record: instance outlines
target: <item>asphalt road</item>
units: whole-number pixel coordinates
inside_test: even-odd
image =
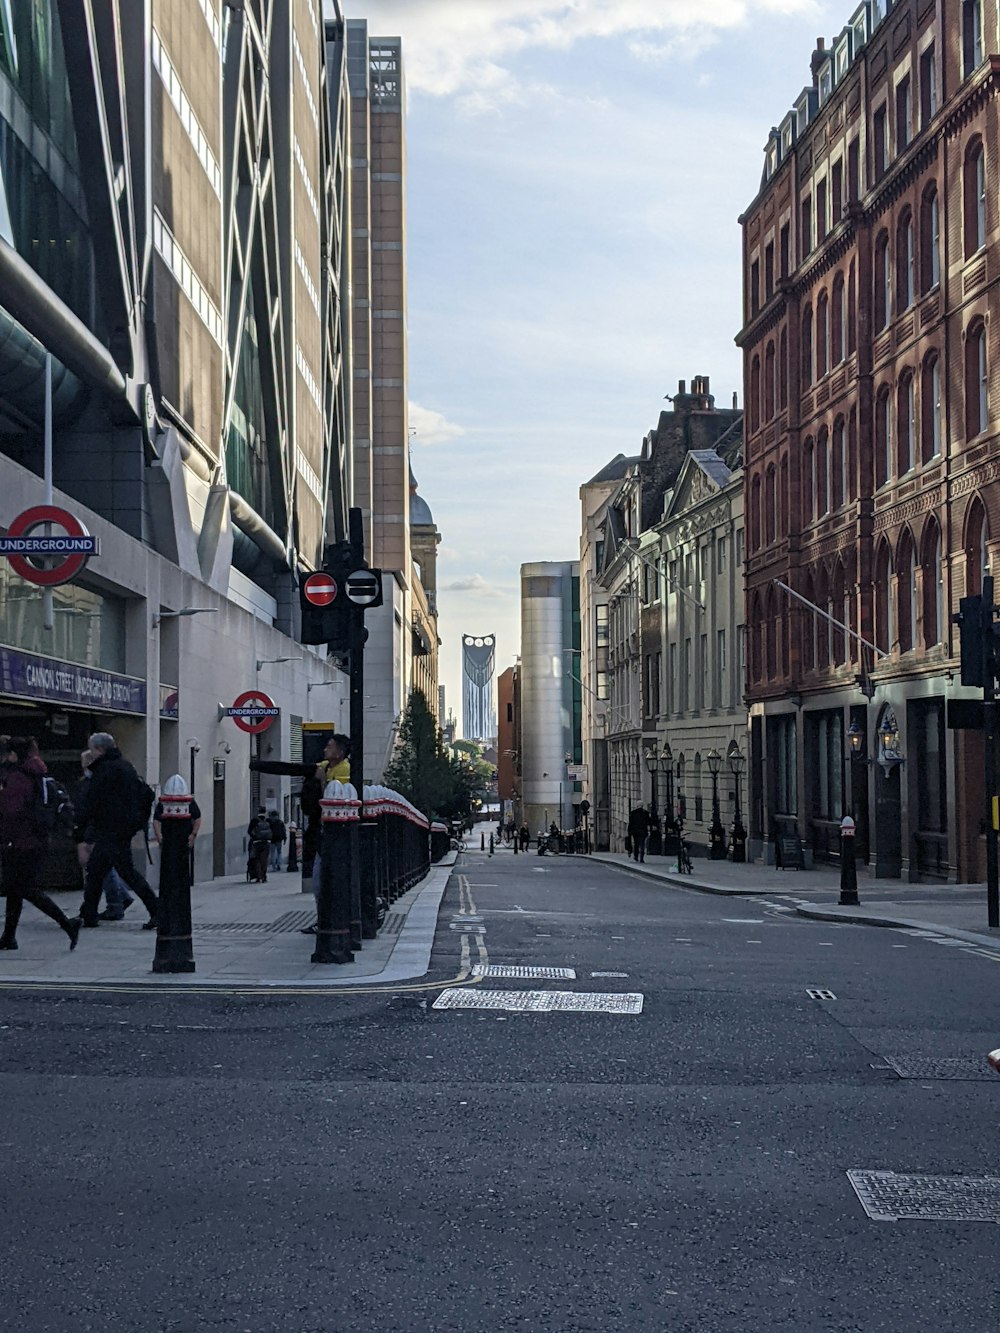
[[[1000,1041],[1000,959],[895,931],[803,921],[772,903],[673,890],[575,858],[463,856],[442,905],[430,978],[409,987],[317,998],[0,991],[0,1094],[3,1106],[3,1329],[34,1330],[291,1330],[295,1333],[474,1333],[479,1330],[636,1333],[811,1333],[998,1333],[1000,1308],[996,1222],[869,1219],[846,1174],[850,1169],[955,1177],[996,1176],[1000,1083],[983,1059]],[[574,968],[575,980],[482,979],[461,995],[532,991],[642,995],[641,1014],[433,1008],[466,956],[471,964]],[[899,1077],[885,1057],[966,1061],[967,1078]]]

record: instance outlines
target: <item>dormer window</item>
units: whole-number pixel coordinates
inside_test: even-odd
[[[856,56],[866,43],[867,37],[866,19],[863,11],[855,20],[852,30],[854,55]]]
[[[819,80],[819,100],[821,106],[829,99],[832,92],[833,84],[831,64],[827,61],[820,73]]]
[[[872,31],[882,22],[885,17],[886,11],[886,0],[872,0],[870,7],[871,18]]]

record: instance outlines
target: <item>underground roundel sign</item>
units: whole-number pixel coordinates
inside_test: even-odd
[[[43,587],[53,587],[72,581],[82,570],[91,556],[99,554],[99,542],[76,516],[57,506],[44,504],[26,509],[11,522],[7,536],[0,538],[0,557],[6,557],[15,573],[27,581]]]
[[[232,718],[238,727],[245,732],[255,734],[263,732],[273,723],[279,712],[272,699],[258,689],[242,692],[226,711],[226,715]]]

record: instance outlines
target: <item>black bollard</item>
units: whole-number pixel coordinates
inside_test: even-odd
[[[361,909],[362,938],[368,940],[377,938],[378,926],[376,845],[377,839],[377,823],[370,813],[366,802],[364,809],[364,817],[359,826]]]
[[[481,831],[481,851],[485,850],[485,833]]]
[[[860,902],[858,894],[854,844],[855,832],[855,822],[851,816],[845,815],[841,823],[841,868],[839,905],[857,906]]]
[[[287,865],[287,872],[297,872],[299,868],[297,840],[298,842],[298,831],[295,825],[290,825],[288,829],[289,847]]]
[[[492,856],[494,855],[494,839],[491,833],[489,841],[489,855]]]
[[[518,853],[519,837],[515,836],[512,840],[513,850],[515,855],[519,854]]]
[[[359,803],[353,798],[353,789],[349,785],[342,788],[346,795],[321,799],[322,821],[319,862],[320,890],[317,901],[317,929],[315,950],[311,956],[311,962],[344,964],[355,960],[350,945],[352,823],[357,823]]]
[[[168,795],[165,790],[162,800],[162,833],[156,942],[152,971],[156,973],[183,973],[196,971],[192,942],[190,853],[188,843],[192,825],[190,806],[193,797],[187,792]],[[175,780],[169,780],[166,786],[172,786]],[[183,779],[177,779],[178,785],[183,785]]]

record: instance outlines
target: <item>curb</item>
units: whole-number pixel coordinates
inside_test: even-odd
[[[797,905],[794,910],[799,916],[821,921],[863,925],[869,926],[929,931],[948,937],[979,945],[985,944],[995,948],[1000,944],[1000,932],[995,936],[976,933],[913,918],[880,916],[855,912],[842,912],[817,907]]]
[[[740,887],[725,887],[711,884],[686,875],[644,869],[642,862],[623,865],[619,862],[600,858],[591,858],[599,864],[652,881],[695,890],[699,892],[721,896],[741,896],[748,897],[773,895],[778,890],[774,887],[763,889]]]

